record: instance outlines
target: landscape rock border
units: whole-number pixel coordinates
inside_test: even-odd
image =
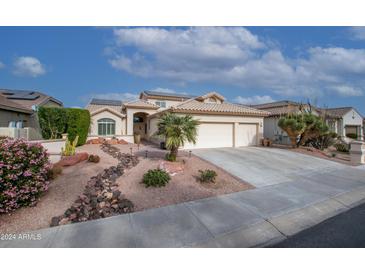
[[[88,182],[82,195],[80,195],[70,208],[67,209],[63,215],[51,218],[51,227],[66,224],[80,222],[113,216],[126,213],[133,212],[134,206],[132,202],[124,197],[124,196],[118,189],[117,179],[124,174],[124,170],[136,166],[139,162],[138,157],[134,155],[125,153],[121,153],[119,149],[105,142],[100,147],[104,152],[119,160],[117,166],[112,166],[104,170],[95,176],[91,177]]]

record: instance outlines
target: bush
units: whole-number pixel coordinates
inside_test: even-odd
[[[339,142],[341,143],[337,143],[333,146],[335,147],[337,151],[342,152],[348,153],[350,150],[350,145],[343,142]]]
[[[308,139],[304,145],[314,147],[314,148],[322,150],[327,148],[335,144],[336,140],[338,136],[337,134],[333,132],[328,132],[330,133],[321,134],[318,136]]]
[[[147,173],[144,174],[143,178],[143,182],[147,188],[151,186],[154,187],[161,187],[166,185],[170,180],[171,179],[169,174],[165,171],[160,169],[150,169],[152,170],[148,170]]]
[[[77,146],[85,144],[87,137],[90,124],[90,114],[88,110],[71,108],[40,107],[38,111],[38,116],[42,134],[43,139],[54,139],[61,138],[61,134],[68,133],[68,137],[71,142],[79,135]]]
[[[49,180],[54,180],[58,175],[62,174],[62,167],[57,165],[55,165],[50,169],[49,170],[47,175]]]
[[[165,156],[165,160],[172,162],[175,162],[176,160],[176,155],[169,153],[168,152]]]
[[[348,133],[347,132],[346,137],[353,139],[357,139],[358,137],[356,133]]]
[[[91,154],[88,159],[88,162],[99,163],[100,161],[100,157],[97,155],[95,155]]]
[[[66,133],[67,120],[67,116],[66,112],[64,108],[48,107],[39,107],[38,112],[38,118],[41,130],[42,137],[45,139],[54,139],[61,138],[61,134]]]
[[[29,143],[21,139],[14,140],[10,138],[0,140],[0,213],[7,213],[24,206],[30,206],[35,204],[42,193],[48,189],[48,174],[50,167],[48,156],[44,148],[39,143]]]
[[[72,141],[77,137],[75,136],[79,136],[78,143],[77,141],[77,146],[79,146],[85,144],[86,142],[90,124],[90,115],[89,111],[84,109],[80,109],[68,108],[67,110],[66,108],[67,118],[67,125],[66,132],[68,133],[68,137],[70,141]]]
[[[198,177],[199,181],[205,183],[205,182],[209,182],[214,183],[217,176],[217,173],[213,170],[205,169],[207,170],[199,170],[200,176]]]

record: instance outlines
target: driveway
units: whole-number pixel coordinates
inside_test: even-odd
[[[353,169],[342,164],[282,149],[273,148],[251,147],[243,148],[231,148],[203,149],[193,150],[194,154],[224,169],[230,173],[251,184],[258,188],[266,186],[295,181],[302,178],[312,178],[319,177],[324,174],[331,176],[336,171],[344,169]]]

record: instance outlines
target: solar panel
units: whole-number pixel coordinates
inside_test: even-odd
[[[102,99],[93,98],[90,103],[90,104],[101,105],[117,106],[121,106],[122,105],[122,101],[118,100],[114,100]]]

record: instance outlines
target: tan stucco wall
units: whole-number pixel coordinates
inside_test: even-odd
[[[156,113],[157,111],[153,109],[147,109],[131,108],[127,108],[126,111],[126,135],[132,135],[134,134],[133,127],[133,117],[135,113],[145,113],[149,115]]]
[[[99,113],[92,116],[91,119],[91,123],[89,133],[90,136],[97,136],[98,134],[98,126],[97,122],[99,119],[108,118],[113,119],[115,122],[115,131],[116,135],[124,135],[126,131],[125,122],[126,119],[122,119],[122,118],[108,111],[104,111]]]
[[[166,100],[160,99],[162,100],[154,99],[147,99],[147,101],[151,103],[156,104],[156,101],[162,101],[166,102],[166,108],[160,108],[159,111],[166,109],[172,106],[174,106],[183,102],[184,101],[176,101],[170,100]]]

